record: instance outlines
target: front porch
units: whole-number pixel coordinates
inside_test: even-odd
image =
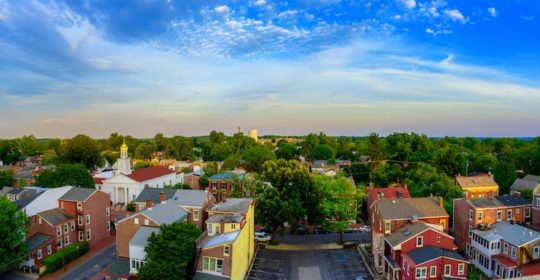
[[[399,280],[401,277],[401,267],[391,256],[385,255],[384,258],[383,272],[383,276],[385,279],[394,280]]]

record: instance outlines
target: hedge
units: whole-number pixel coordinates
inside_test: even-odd
[[[85,241],[82,242],[78,242],[70,245],[61,249],[56,253],[45,258],[44,263],[46,267],[46,273],[51,273],[63,267],[63,257],[65,260],[65,265],[72,261],[76,259],[86,253],[89,249],[89,243]]]

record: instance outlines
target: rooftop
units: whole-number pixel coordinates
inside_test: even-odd
[[[498,207],[501,207],[506,206],[503,203],[496,199],[484,198],[471,198],[467,199],[468,203],[472,205],[473,207],[478,208]]]
[[[74,187],[68,186],[64,187],[54,188],[48,189],[40,194],[40,195],[32,199],[29,203],[24,206],[26,210],[26,215],[29,217],[36,215],[38,213],[58,207],[58,199]]]
[[[506,221],[502,221],[491,226],[491,228],[487,230],[474,230],[474,232],[483,238],[492,241],[502,239],[511,244],[518,247],[528,243],[535,240],[540,239],[540,232],[535,231],[524,227],[517,224],[512,224]]]
[[[154,203],[156,204],[160,202],[160,194],[161,192],[165,193],[166,197],[166,199],[171,199],[174,195],[176,191],[175,189],[163,188],[144,188],[136,199],[135,201],[139,203],[144,203],[149,199]]]
[[[223,221],[226,223],[240,223],[243,221],[244,217],[242,215],[238,215],[234,214],[236,215],[213,215],[209,217],[206,221],[208,223],[217,223]]]
[[[237,238],[239,235],[241,231],[239,230],[235,230],[237,231],[228,232],[213,236],[206,236],[202,243],[202,248],[208,248],[230,243],[234,242]]]
[[[112,262],[112,263],[106,270],[106,274],[107,274],[113,277],[117,277],[128,278],[130,269],[129,259],[117,259]]]
[[[203,207],[206,202],[207,197],[207,193],[203,190],[177,189],[172,198],[175,204],[179,205],[194,206]]]
[[[159,204],[147,209],[141,213],[148,217],[154,221],[159,224],[169,224],[186,219],[188,215],[188,212],[182,208],[177,206],[169,200],[168,200],[163,203]]]
[[[383,220],[390,219],[410,219],[414,218],[439,217],[447,217],[449,216],[443,207],[440,206],[437,197],[420,197],[418,198],[409,198],[381,199],[378,203],[380,214]]]
[[[143,226],[139,228],[139,229],[131,239],[129,242],[130,247],[131,246],[146,247],[148,243],[148,239],[151,235],[153,233],[159,233],[160,229],[161,228],[153,227],[149,227]]]
[[[518,270],[525,276],[527,276],[540,275],[540,263],[533,263],[529,264],[523,266]]]
[[[403,187],[389,187],[387,188],[373,188],[368,191],[368,194],[370,201],[374,201],[378,199],[381,194],[382,194],[384,198],[398,198],[402,197],[405,198],[409,198],[411,197],[407,188]]]
[[[39,233],[32,236],[25,241],[27,246],[28,252],[31,252],[39,247],[43,244],[52,239],[52,237],[47,235],[41,234],[40,235]]]
[[[39,216],[48,223],[52,225],[53,226],[64,223],[72,219],[69,215],[62,210],[58,208],[48,210],[44,211],[37,214]]]
[[[499,196],[495,197],[496,199],[506,206],[513,206],[526,205],[530,205],[532,202],[520,196],[514,195],[511,196],[507,195],[502,195],[504,196]]]
[[[516,267],[517,267],[516,261],[515,263],[512,259],[511,259],[507,257],[502,254],[497,255],[493,256],[493,259],[500,263],[509,268]]]
[[[59,198],[60,200],[75,201],[83,201],[87,200],[90,196],[96,192],[97,190],[93,188],[87,188],[73,187],[72,189],[67,192],[61,197]]]
[[[426,230],[430,228],[425,223],[421,222],[416,222],[418,223],[408,224],[406,225],[401,228],[385,238],[388,243],[393,247],[401,244],[405,241],[412,237],[413,237]]]
[[[138,182],[142,182],[167,175],[174,174],[176,173],[176,171],[168,169],[167,167],[161,166],[153,166],[151,167],[143,168],[135,170],[132,171],[132,174],[126,175],[127,176],[134,180]]]
[[[474,187],[490,187],[497,186],[498,188],[498,185],[494,180],[492,176],[485,174],[481,174],[483,175],[465,176],[457,176],[456,175],[455,180],[458,185],[463,188]]]
[[[510,188],[512,190],[520,191],[525,190],[534,190],[540,184],[539,179],[540,181],[540,176],[532,175],[527,175],[523,178],[517,178],[513,183]]]
[[[213,175],[214,176],[209,177],[209,179],[214,180],[231,180],[236,179],[241,180],[244,176],[245,174],[238,173],[230,171],[226,171],[228,172],[225,172]]]
[[[227,198],[227,199],[223,201],[208,208],[208,211],[229,212],[238,213],[247,213],[249,210],[250,205],[251,207],[252,200],[247,198]]]
[[[406,253],[407,256],[417,265],[421,264],[434,259],[441,257],[446,257],[462,261],[466,261],[466,259],[458,253],[456,251],[452,251],[436,247],[428,246],[416,249],[415,249]]]

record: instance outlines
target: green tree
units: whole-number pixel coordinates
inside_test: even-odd
[[[275,155],[272,150],[266,148],[260,147],[253,147],[245,151],[242,157],[243,161],[244,159],[244,164],[247,171],[261,171],[263,163],[269,160],[275,160]]]
[[[21,177],[18,178],[17,185],[19,187],[23,187],[27,186],[27,182],[25,178],[21,176]]]
[[[18,162],[20,155],[20,154],[17,143],[15,140],[0,140],[0,160],[5,164],[12,164]]]
[[[382,144],[380,138],[378,134],[373,132],[369,135],[368,140],[368,154],[370,161],[370,166],[373,168],[381,165],[381,162],[384,158],[384,152]]]
[[[508,194],[510,190],[510,187],[516,179],[517,175],[516,168],[513,162],[514,161],[502,159],[495,165],[494,176],[495,181],[496,181],[500,188],[500,194]]]
[[[336,152],[335,151],[330,145],[326,144],[319,144],[321,145],[316,145],[311,151],[309,155],[309,158],[315,160],[325,160],[334,159],[335,157]]]
[[[38,143],[36,138],[32,135],[25,135],[18,139],[17,140],[17,144],[19,152],[22,156],[32,156],[36,155],[39,151],[39,143]]]
[[[92,170],[103,165],[103,158],[101,154],[101,151],[96,141],[88,136],[84,135],[78,135],[73,138],[69,140],[66,140],[63,146],[62,152],[59,157],[59,161],[62,163],[73,164],[80,164],[84,165],[87,169]]]
[[[150,167],[150,163],[146,161],[138,161],[140,162],[136,162],[133,167],[134,170]]]
[[[217,163],[218,162],[208,162],[202,167],[203,173],[209,177],[210,177],[218,173],[219,171],[219,167]]]
[[[55,170],[45,170],[37,177],[36,181],[36,185],[43,187],[55,188],[59,187],[70,186],[88,188],[94,188],[95,186],[93,180],[88,171],[84,166],[77,164],[62,164],[57,166]]]
[[[180,136],[176,136],[168,140],[168,149],[171,154],[172,155],[178,160],[191,160],[194,158],[193,153],[193,143],[191,139],[189,138],[184,137]]]
[[[275,152],[277,158],[288,160],[291,160],[295,158],[297,153],[296,146],[285,141],[281,141],[277,146],[277,150]]]
[[[199,186],[204,189],[205,188],[208,186],[209,182],[208,177],[209,179],[209,176],[205,174],[201,176],[200,175],[199,182]]]
[[[13,172],[10,170],[0,170],[0,187],[8,186],[12,186],[13,182]]]
[[[147,160],[151,160],[152,158],[152,156],[155,150],[153,145],[148,142],[143,142],[139,144],[135,150],[135,158],[140,159]]]
[[[145,249],[146,255],[146,264],[139,270],[138,279],[144,280],[147,279],[187,279],[188,273],[195,256],[195,242],[201,233],[197,226],[186,222],[174,223],[169,225],[165,224],[160,227],[160,232],[156,234],[152,233],[148,240],[148,244]]]
[[[240,165],[241,157],[237,154],[233,154],[228,157],[225,160],[221,168],[223,169],[221,170],[233,170],[239,166]]]
[[[162,134],[164,133],[158,133],[154,136],[153,141],[156,147],[157,151],[165,151],[168,146],[168,139]]]
[[[367,184],[369,184],[370,180],[370,173],[371,171],[368,164],[355,162],[348,166],[344,166],[343,169],[344,172],[347,177],[352,176],[356,184],[362,183]]]
[[[26,231],[27,219],[23,212],[18,210],[16,205],[4,197],[0,197],[0,236],[3,238],[0,238],[0,272],[6,271],[6,270],[17,267],[18,265],[26,255],[27,249],[24,239]]]

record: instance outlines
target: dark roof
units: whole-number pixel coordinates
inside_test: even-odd
[[[478,208],[496,207],[500,207],[505,205],[497,199],[493,199],[487,198],[483,197],[485,198],[471,198],[467,199],[467,202],[470,203],[473,207]]]
[[[32,236],[25,241],[27,246],[28,252],[32,252],[33,251],[37,248],[51,239],[52,239],[52,237],[47,235],[41,234],[40,235],[39,233]]]
[[[459,260],[466,261],[466,259],[458,253],[456,251],[452,251],[436,247],[428,246],[413,250],[406,253],[411,260],[413,260],[416,265],[441,257],[446,257]]]
[[[125,276],[126,279],[129,275],[130,267],[129,263],[129,259],[116,259],[107,269],[106,274],[110,275],[111,276]]]
[[[221,276],[204,273],[200,272],[196,272],[195,276],[194,276],[193,280],[220,280],[229,279],[229,278]]]
[[[500,201],[503,204],[507,206],[511,206],[526,205],[531,204],[531,202],[520,196],[516,196],[514,195],[512,196],[506,195],[502,196],[497,196],[496,199]]]
[[[8,194],[14,194],[14,195],[22,193],[22,192],[26,190],[22,188],[14,188],[7,193]]]
[[[206,191],[202,190],[179,189],[177,189],[172,199],[176,205],[194,206],[203,207],[204,205],[207,201],[207,196],[208,198]]]
[[[38,217],[39,216],[44,220],[53,226],[64,223],[72,219],[69,215],[62,210],[58,208],[54,208],[49,210],[38,213]]]
[[[529,190],[533,191],[538,187],[539,183],[537,180],[528,180],[525,178],[517,178],[513,183],[510,188],[511,190],[520,191],[525,190]],[[532,175],[528,175],[526,176],[530,176]]]
[[[439,205],[439,201],[437,197],[419,197],[415,198],[401,198],[386,199],[386,198],[378,200],[377,205],[378,205],[381,217],[384,220],[391,219],[389,220],[402,219],[422,218],[431,217],[447,217],[449,216],[445,209]]]
[[[17,205],[18,208],[23,208],[25,207],[42,194],[45,192],[41,192],[39,193],[25,197],[25,198],[15,201],[14,204]]]
[[[226,212],[241,213],[246,213],[248,212],[252,202],[252,200],[247,198],[227,198],[227,199],[223,201],[208,208],[208,211]]]
[[[160,193],[163,192],[166,194],[166,200],[171,199],[174,195],[176,191],[176,189],[161,188],[146,188],[141,191],[141,192],[135,201],[139,203],[145,203],[147,199],[151,199],[154,204],[156,204],[160,202]]]
[[[428,229],[429,228],[426,224],[421,222],[419,222],[412,224],[408,224],[404,226],[390,235],[386,237],[385,238],[388,243],[393,247],[401,244],[405,241],[411,238]]]
[[[242,215],[239,215],[236,214],[232,215],[213,215],[209,217],[206,221],[208,223],[216,223],[222,221],[226,223],[241,223],[244,218]]]
[[[73,187],[61,197],[60,196],[60,200],[79,201],[84,201],[94,193],[98,190],[91,188],[87,188]]]
[[[244,176],[244,174],[239,174],[234,172],[228,171],[227,172],[219,173],[208,178],[211,180],[232,180],[236,178],[236,179],[241,180]]]
[[[141,182],[147,181],[156,178],[161,177],[167,175],[176,173],[176,171],[166,168],[168,167],[160,166],[154,166],[150,167],[139,169],[133,171],[132,174],[126,175],[127,176],[136,181]]]
[[[456,175],[455,180],[457,184],[458,185],[463,188],[476,187],[489,187],[498,186],[498,185],[495,181],[491,175],[487,175],[481,174],[480,175],[466,176],[457,176]]]

